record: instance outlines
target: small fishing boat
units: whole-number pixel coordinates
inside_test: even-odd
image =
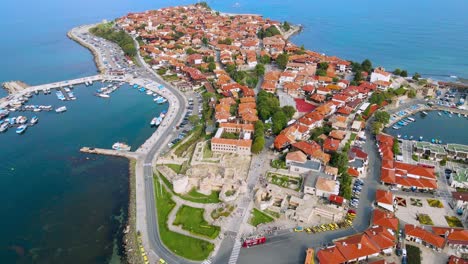
[[[0,132],[4,132],[8,130],[9,126],[9,123],[7,122],[5,122],[1,124],[0,127]]]
[[[423,136],[420,136],[419,139],[419,141],[422,141],[423,140]]]
[[[156,124],[157,118],[155,117],[151,120],[150,124],[151,126],[155,126]]]
[[[66,106],[62,106],[60,107],[59,107],[56,109],[55,110],[57,113],[61,113],[67,111],[67,110]]]
[[[400,138],[401,138],[401,134],[398,134],[397,137]]]
[[[439,114],[437,115],[442,116],[442,113],[440,112],[437,113]]]
[[[30,125],[35,125],[38,121],[38,117],[37,116],[33,116],[30,122],[32,124]]]
[[[110,95],[101,93],[97,93],[96,96],[103,98],[110,98]]]
[[[16,133],[19,134],[20,134],[24,133],[28,126],[26,125],[22,125],[20,126],[16,129]]]
[[[410,136],[409,139],[411,140],[415,137],[412,136]]]
[[[392,126],[392,128],[396,130],[400,129],[400,127],[396,125]]]

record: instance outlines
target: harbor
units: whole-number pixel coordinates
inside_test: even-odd
[[[422,141],[437,144],[458,143],[468,145],[468,140],[466,137],[466,128],[468,125],[468,119],[465,115],[445,110],[427,110],[425,111],[417,112],[412,115],[408,115],[404,118],[400,118],[399,121],[395,121],[392,126],[386,128],[385,132],[401,139],[417,141]],[[408,120],[408,118],[414,119],[414,121]]]

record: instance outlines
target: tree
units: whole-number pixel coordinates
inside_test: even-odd
[[[354,81],[358,83],[358,82],[362,81],[363,77],[362,78],[362,73],[361,71],[357,71],[356,73],[355,71],[354,80]]]
[[[412,79],[416,81],[418,81],[421,77],[421,75],[420,74],[416,72],[413,76]]]
[[[294,115],[296,111],[297,110],[293,107],[288,105],[287,106],[283,106],[281,110],[283,111],[286,116],[288,120],[292,119],[292,118]]]
[[[209,43],[208,38],[204,37],[203,37],[202,40],[202,42],[205,46],[208,45],[208,41]]]
[[[349,162],[347,153],[341,152],[336,152],[332,154],[330,161],[330,165],[338,168],[340,174],[345,172],[347,171],[348,163]]]
[[[388,112],[380,111],[376,111],[374,115],[376,121],[381,123],[384,124],[388,124],[388,123],[390,119],[390,114],[386,113]]]
[[[394,138],[393,143],[393,148],[392,146],[393,153],[398,154],[396,155],[400,154],[399,142],[398,141],[396,138]]]
[[[401,77],[408,77],[408,74],[406,70],[402,70],[400,74]]]
[[[410,89],[408,92],[407,96],[410,98],[412,98],[416,97],[416,90],[414,89]]]
[[[210,62],[208,66],[208,70],[211,72],[213,72],[216,68],[216,64],[214,62]]]
[[[254,71],[257,77],[261,76],[265,74],[265,66],[262,64],[257,64],[255,67]]]
[[[370,73],[372,69],[372,64],[370,60],[369,59],[365,59],[361,64],[362,70],[367,72]]]
[[[256,138],[253,143],[251,149],[252,152],[256,154],[260,153],[263,149],[265,144],[265,139],[262,137],[258,137],[260,138]]]
[[[395,75],[401,75],[401,71],[402,73],[401,69],[397,68],[393,71],[394,76]]]
[[[352,195],[352,188],[351,190],[352,179],[350,175],[346,172],[342,173],[339,180],[340,182],[340,187],[339,194],[346,199],[350,199]]]
[[[372,133],[375,135],[379,134],[382,128],[382,123],[376,121],[372,123]]]
[[[335,84],[336,83],[341,79],[338,77],[333,77],[332,80]]]
[[[316,74],[318,76],[326,76],[327,74],[326,70],[321,69],[317,69]]]
[[[287,21],[284,21],[283,25],[282,23],[282,27],[285,31],[289,31],[291,27],[289,23]]]
[[[281,111],[278,111],[274,113],[272,117],[272,121],[273,125],[272,126],[273,132],[274,134],[278,134],[286,127],[287,123],[287,118],[285,114]]]
[[[317,65],[317,69],[321,69],[326,71],[328,69],[329,65],[330,64],[326,62],[322,62]]]
[[[262,89],[257,95],[257,108],[260,119],[264,120],[268,120],[269,118],[273,116],[274,113],[279,111],[280,110],[279,101],[277,97],[273,94],[266,92]]]
[[[269,56],[268,55],[264,55],[259,58],[259,62],[263,64],[269,64],[271,60]]]
[[[191,48],[189,48],[186,50],[186,54],[191,55],[196,53],[196,51]]]
[[[289,56],[287,54],[283,53],[281,55],[280,53],[276,59],[276,62],[279,68],[283,70],[285,69],[287,64],[289,60]]]
[[[188,119],[190,123],[194,126],[196,126],[199,122],[200,120],[198,115],[190,115]]]

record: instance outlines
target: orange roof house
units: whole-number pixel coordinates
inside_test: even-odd
[[[393,212],[394,210],[394,199],[393,194],[389,191],[378,189],[376,192],[376,201],[377,205],[385,209]]]
[[[327,248],[317,251],[317,257],[319,261],[320,264],[336,264],[345,263],[347,260],[341,253],[336,246],[331,247]]]
[[[409,240],[419,239],[420,240],[426,245],[441,249],[443,248],[445,243],[445,239],[439,236],[420,227],[413,225],[407,224],[406,223],[405,228],[406,239]]]
[[[373,218],[372,216],[374,226],[380,226],[394,230],[398,230],[398,218],[396,218],[394,214],[377,208],[373,210]]]
[[[357,234],[341,240],[334,242],[336,246],[347,261],[355,261],[366,258],[370,256],[378,255],[380,251],[380,248],[372,242],[370,238],[365,234]]]
[[[324,142],[323,145],[323,149],[328,152],[334,152],[338,150],[340,142],[341,141],[337,140],[331,138],[327,138]]]

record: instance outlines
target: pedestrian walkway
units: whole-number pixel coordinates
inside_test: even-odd
[[[234,264],[237,263],[237,259],[238,260],[241,247],[242,243],[241,245],[239,234],[236,238],[236,242],[235,243],[228,263],[230,264]]]

